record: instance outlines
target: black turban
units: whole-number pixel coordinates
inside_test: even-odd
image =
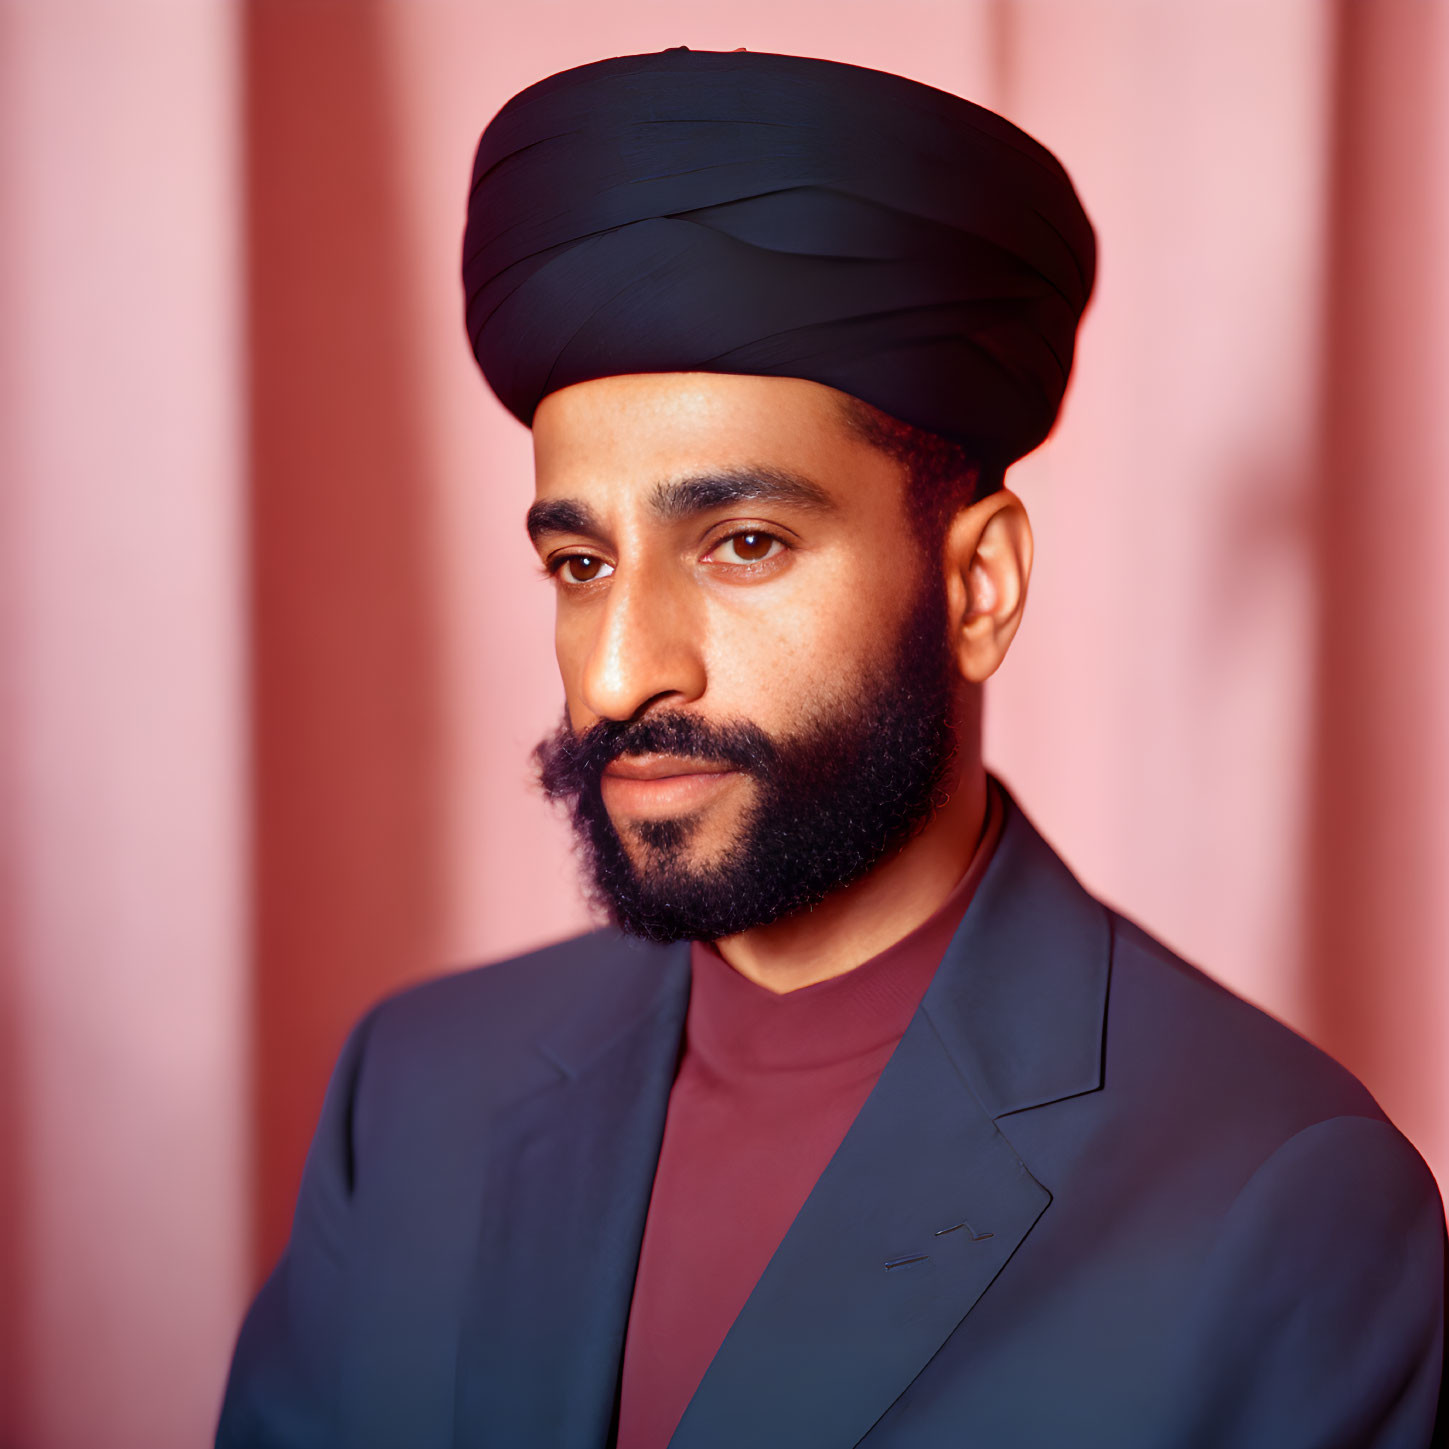
[[[948,92],[889,73],[828,60],[768,53],[674,49],[588,63],[545,78],[509,99],[484,130],[478,146],[464,240],[463,270],[469,338],[486,379],[504,405],[527,426],[544,395],[574,383],[616,374],[692,371],[791,376],[815,380],[865,400],[895,417],[964,444],[986,465],[1001,468],[1041,443],[1055,420],[1070,371],[1077,325],[1094,283],[1095,235],[1064,169],[1049,151],[1003,118]]]

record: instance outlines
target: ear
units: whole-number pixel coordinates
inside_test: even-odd
[[[1033,557],[1033,539],[1029,519],[1021,499],[1003,487],[957,513],[948,528],[943,557],[950,625],[958,667],[963,678],[978,685],[998,668],[1015,634],[1023,612]]]

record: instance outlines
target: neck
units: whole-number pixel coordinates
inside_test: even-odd
[[[931,917],[939,909],[966,870],[984,828],[987,800],[986,773],[978,752],[973,752],[951,780],[947,802],[900,851],[857,882],[835,893],[814,908],[716,942],[721,956],[740,974],[774,992],[783,993],[844,974],[895,943]]]

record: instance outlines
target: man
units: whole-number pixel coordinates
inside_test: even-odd
[[[810,58],[676,49],[580,66],[529,87],[494,117],[480,143],[463,257],[471,339],[489,384],[534,434],[537,485],[527,528],[555,591],[565,719],[537,753],[544,790],[570,808],[609,930],[404,992],[369,1011],[342,1051],[306,1168],[290,1244],[243,1326],[217,1439],[227,1446],[944,1446],[1426,1446],[1435,1441],[1444,1357],[1444,1218],[1433,1179],[1361,1085],[1310,1045],[1205,977],[1081,888],[980,757],[982,691],[1020,625],[1033,556],[1028,515],[1001,475],[1053,425],[1094,274],[1094,236],[1064,170],[1000,117],[904,78]]]

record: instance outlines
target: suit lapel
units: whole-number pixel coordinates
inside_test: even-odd
[[[556,1079],[511,1116],[501,1148],[490,1154],[488,1187],[467,1320],[460,1337],[455,1424],[458,1449],[494,1444],[527,1445],[532,1449],[602,1449],[611,1431],[622,1346],[639,1250],[681,1038],[689,985],[687,947],[648,953],[646,986],[621,993],[601,961],[601,996],[540,1047],[554,1065]]]
[[[915,1377],[997,1276],[1050,1202],[1050,1191],[1029,1175],[994,1119],[1099,1087],[1109,939],[1104,909],[1082,889],[1008,795],[1003,837],[925,999],[848,1134],[799,1213],[700,1384],[671,1442],[671,1449],[854,1445]]]
[[[1027,1174],[988,1116],[971,1101],[928,1017],[918,1013],[841,1147],[823,1174],[717,1354],[671,1442],[674,1449],[855,1444],[917,1373],[990,1283],[1048,1203],[1050,1195]]]

